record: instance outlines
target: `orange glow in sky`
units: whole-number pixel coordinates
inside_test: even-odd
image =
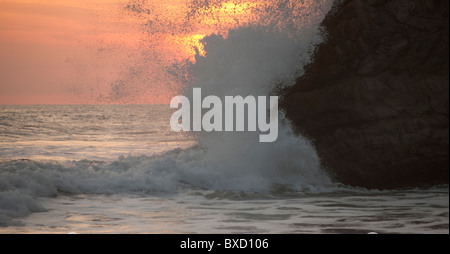
[[[202,56],[207,55],[201,42],[205,36],[215,33],[226,37],[229,29],[250,24],[262,24],[268,20],[260,18],[273,1],[265,0],[208,0],[45,0],[0,0],[0,104],[55,104],[88,103],[168,103],[175,94],[180,85],[174,78],[167,74],[166,67],[174,63],[186,60],[195,61],[194,57],[197,51]],[[305,4],[313,0],[304,0]]]

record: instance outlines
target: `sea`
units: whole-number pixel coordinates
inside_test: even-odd
[[[0,109],[0,233],[86,233],[165,233],[283,234],[414,233],[449,233],[449,203],[448,186],[436,186],[425,189],[391,190],[370,190],[346,186],[333,182],[321,168],[316,154],[306,140],[286,132],[277,141],[266,148],[248,148],[240,138],[222,141],[214,139],[204,146],[201,141],[206,138],[186,132],[175,132],[170,128],[169,119],[174,110],[164,105],[4,105]]]
[[[174,132],[170,126],[170,119],[176,109],[166,105],[119,105],[0,105],[0,233],[120,233],[285,234],[346,234],[350,233],[407,234],[449,233],[449,185],[434,186],[424,189],[377,190],[347,186],[333,180],[328,171],[322,164],[311,141],[293,132],[289,121],[280,108],[277,141],[264,143],[259,142],[259,132],[240,131],[226,132]],[[223,34],[210,34],[201,40],[205,54],[196,53],[195,61],[177,62],[163,68],[168,72],[160,79],[161,84],[169,77],[180,83],[176,93],[191,99],[193,88],[201,88],[202,97],[213,95],[222,99],[226,96],[263,96],[276,95],[279,88],[292,85],[297,77],[303,75],[304,66],[312,61],[315,46],[327,39],[319,24],[332,7],[333,1],[302,1],[273,1],[277,6],[262,9],[259,13],[265,17],[248,24],[241,24]],[[122,89],[117,89],[113,98],[120,98]]]

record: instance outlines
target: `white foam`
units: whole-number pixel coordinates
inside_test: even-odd
[[[192,87],[201,87],[203,97],[210,95],[222,97],[226,96],[269,95],[280,83],[287,86],[292,84],[297,76],[301,75],[303,66],[311,61],[311,52],[315,45],[323,39],[318,30],[319,22],[325,17],[317,18],[322,14],[326,13],[333,1],[328,1],[311,6],[305,13],[314,9],[318,15],[311,15],[309,20],[303,19],[306,25],[290,29],[280,30],[273,27],[249,26],[230,31],[226,39],[221,36],[215,35],[208,36],[203,40],[206,57],[197,55],[195,64],[188,67],[188,72],[192,77],[186,84],[184,94],[188,97],[192,97]],[[258,134],[253,132],[199,132],[199,144],[205,151],[205,155],[202,161],[210,166],[200,167],[206,176],[216,174],[220,177],[214,181],[214,187],[226,189],[258,191],[270,190],[274,185],[287,185],[299,189],[326,189],[331,185],[331,181],[321,168],[320,161],[314,148],[305,138],[293,135],[289,123],[282,117],[283,121],[280,125],[278,141],[267,144],[259,143]],[[284,12],[287,24],[292,17],[291,13]]]

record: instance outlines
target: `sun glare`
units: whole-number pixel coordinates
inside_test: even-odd
[[[207,35],[201,34],[194,34],[190,35],[171,35],[167,37],[167,44],[172,46],[169,48],[174,48],[179,49],[179,56],[177,60],[189,59],[190,61],[195,62],[195,56],[197,52],[201,56],[205,56],[206,52],[203,45],[200,41]]]
[[[164,20],[158,15],[151,12],[151,6],[132,6],[132,9],[144,15],[148,29],[154,37],[156,32],[164,34],[164,51],[172,51],[171,55],[176,60],[188,59],[194,63],[197,52],[201,56],[207,55],[201,40],[210,34],[219,34],[227,38],[228,31],[233,28],[255,22],[256,18],[255,10],[262,5],[262,1],[257,3],[247,2],[243,2],[239,3],[230,1],[217,4],[194,6],[190,6],[191,10],[187,18],[183,16],[187,14],[185,12],[172,10],[170,15]],[[179,8],[185,10],[186,6],[179,6]],[[166,31],[165,27],[172,27]]]

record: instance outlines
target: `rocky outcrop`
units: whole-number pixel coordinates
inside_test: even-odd
[[[297,80],[296,84],[282,92],[282,105],[297,131],[311,139],[321,157],[323,165],[338,181],[349,185],[380,189],[424,186],[449,182],[449,36],[448,0],[349,0],[336,3],[334,9],[322,23],[328,39],[316,49],[314,61],[305,70],[305,74]]]

